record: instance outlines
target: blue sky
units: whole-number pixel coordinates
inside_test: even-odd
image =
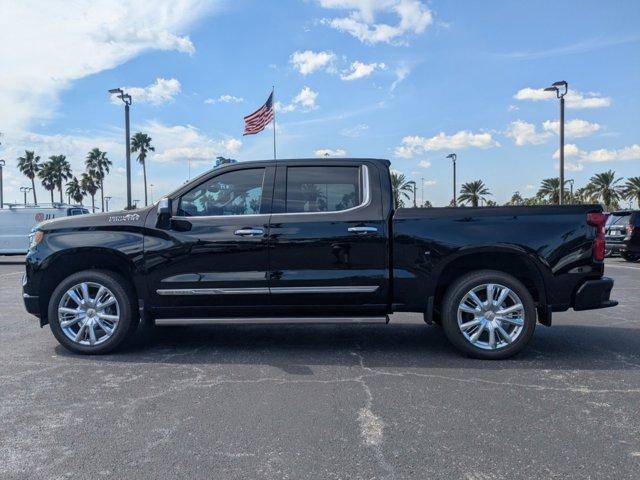
[[[3,4],[0,85],[0,157],[7,159],[5,199],[20,200],[19,186],[28,184],[15,168],[15,159],[26,147],[43,156],[66,154],[79,174],[85,153],[95,145],[107,151],[115,166],[105,186],[115,208],[124,205],[123,108],[110,100],[107,89],[123,85],[133,93],[132,128],[150,133],[157,149],[147,162],[155,199],[191,176],[210,168],[215,155],[231,156],[240,160],[271,158],[272,131],[242,138],[243,117],[261,105],[274,84],[276,89],[279,158],[337,155],[390,158],[393,168],[418,181],[425,179],[425,198],[440,206],[451,200],[451,162],[443,157],[452,151],[458,154],[458,182],[483,179],[501,204],[517,190],[527,197],[534,194],[541,179],[557,175],[556,165],[558,102],[546,99],[538,90],[557,80],[568,80],[570,91],[567,101],[567,178],[575,178],[576,187],[584,185],[592,174],[611,169],[623,177],[640,175],[640,2],[615,2],[614,8],[600,1],[552,2],[505,2],[390,0],[225,1],[189,0],[130,1],[41,2],[35,1]],[[141,168],[134,166],[134,198],[142,198]]]

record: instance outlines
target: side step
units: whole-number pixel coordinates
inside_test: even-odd
[[[271,324],[286,324],[290,325],[311,324],[385,324],[389,322],[389,317],[385,315],[383,316],[351,317],[249,317],[227,318],[161,318],[155,319],[155,324],[159,326],[202,325],[248,325]]]

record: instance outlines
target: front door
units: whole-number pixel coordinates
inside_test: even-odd
[[[235,167],[210,176],[177,198],[172,199],[174,212],[168,230],[156,230],[156,236],[145,236],[145,261],[150,296],[156,317],[189,317],[228,316],[258,313],[269,303],[268,266],[268,226],[275,167],[261,168]]]
[[[388,233],[382,210],[379,173],[375,166],[346,161],[312,164],[306,162],[280,162],[277,169],[273,211],[270,224],[270,285],[272,309],[281,314],[340,315],[376,314],[386,313],[389,289]]]

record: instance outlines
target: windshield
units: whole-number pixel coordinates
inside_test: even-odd
[[[610,227],[614,225],[626,225],[626,223],[628,223],[630,217],[630,213],[628,214],[611,214],[607,220],[606,227]]]

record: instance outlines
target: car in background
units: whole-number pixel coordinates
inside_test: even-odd
[[[640,210],[634,211],[627,217],[628,219],[625,226],[626,230],[626,234],[622,242],[622,246],[620,248],[620,254],[626,261],[633,262],[640,260]]]
[[[629,219],[633,212],[630,210],[621,210],[617,211],[611,212],[607,220],[605,227],[605,243],[606,241],[605,252],[606,256],[610,257],[615,255],[619,255],[626,235],[626,228],[629,222]]]
[[[28,205],[8,204],[5,203],[0,211],[0,255],[22,255],[27,253],[29,248],[29,239],[32,229],[42,222],[48,220],[63,217],[88,214],[89,210],[81,206],[65,204]]]

